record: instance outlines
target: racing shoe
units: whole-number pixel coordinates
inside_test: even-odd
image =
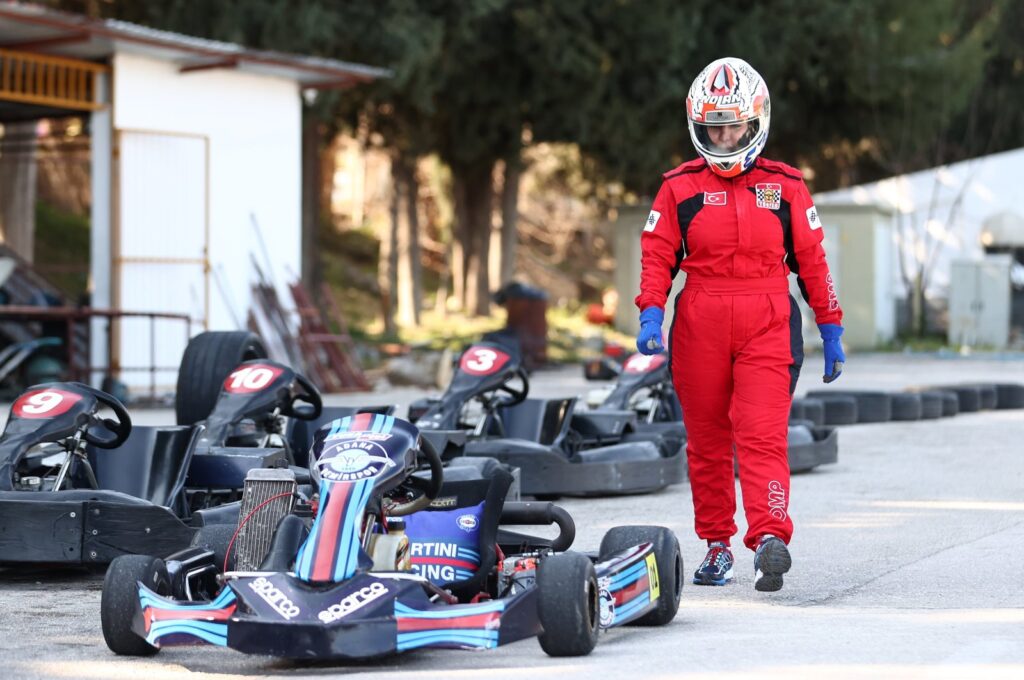
[[[732,579],[734,559],[729,546],[722,542],[711,542],[708,552],[702,564],[694,574],[693,583],[697,585],[705,585],[722,586],[727,584]]]
[[[791,569],[792,560],[786,544],[777,537],[766,534],[759,539],[754,558],[755,578],[755,590],[763,592],[774,592],[780,590],[783,585],[783,575]]]

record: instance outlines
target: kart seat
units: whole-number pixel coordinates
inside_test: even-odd
[[[446,480],[431,507],[406,517],[406,532],[409,537],[414,568],[435,583],[450,590],[461,601],[466,601],[486,589],[486,582],[496,561],[497,555],[495,547],[500,517],[513,477],[502,465],[483,466],[479,478]],[[450,577],[453,570],[438,566],[457,561],[466,561],[467,557],[477,565],[468,576],[461,575]],[[479,560],[471,560],[474,552],[479,556]],[[474,533],[476,542],[468,541]]]
[[[201,428],[192,426],[137,426],[133,427],[127,440],[119,448],[107,450],[88,445],[87,454],[95,472],[100,489],[116,491],[169,508],[180,517],[188,516],[184,488],[189,466]]]
[[[529,398],[516,405],[499,409],[498,414],[504,426],[504,437],[525,440],[553,447],[561,447],[569,431],[576,400],[575,398],[553,399],[537,399]]]

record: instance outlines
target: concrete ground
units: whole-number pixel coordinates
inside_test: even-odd
[[[1024,410],[983,412],[934,421],[849,426],[841,428],[839,463],[793,478],[791,511],[797,526],[791,546],[795,564],[781,593],[765,594],[753,591],[752,553],[739,549],[735,582],[724,588],[686,586],[677,620],[663,628],[624,628],[604,633],[595,652],[586,658],[551,659],[531,639],[486,652],[420,651],[380,662],[352,665],[298,664],[211,648],[173,648],[147,659],[119,659],[106,650],[99,628],[100,577],[77,574],[0,571],[0,678],[226,678],[259,677],[316,678],[325,676],[485,678],[559,677],[740,678],[1024,678],[1024,419]],[[851,355],[846,373],[835,387],[899,389],[906,386],[967,381],[1024,383],[1024,356],[948,357],[909,355]],[[692,533],[693,519],[688,483],[648,496],[563,501],[578,525],[577,548],[594,550],[608,527],[626,523],[663,524],[678,532],[688,573],[701,561],[704,548]],[[577,368],[535,374],[532,393],[551,396],[580,393],[589,388]],[[406,403],[424,393],[410,388],[382,394],[331,396],[328,403]],[[820,357],[809,357],[799,391],[817,388]],[[135,413],[138,422],[172,422],[169,410]]]

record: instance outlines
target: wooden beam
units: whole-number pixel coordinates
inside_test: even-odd
[[[87,32],[76,33],[11,43],[0,44],[0,49],[4,49],[17,50],[29,52],[63,45],[72,44],[88,41],[91,37]]]
[[[238,67],[238,57],[231,57],[224,59],[201,62],[196,62],[184,65],[179,68],[179,73],[185,73],[205,70],[218,69],[229,69]]]

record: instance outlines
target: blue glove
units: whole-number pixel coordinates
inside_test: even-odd
[[[664,320],[664,311],[657,307],[648,307],[642,311],[639,318],[641,325],[636,344],[639,352],[645,355],[659,354],[664,351],[662,324]]]
[[[823,377],[823,383],[831,383],[841,375],[846,358],[840,340],[844,330],[842,326],[834,324],[819,324],[818,326],[823,343],[825,363],[825,371]]]

